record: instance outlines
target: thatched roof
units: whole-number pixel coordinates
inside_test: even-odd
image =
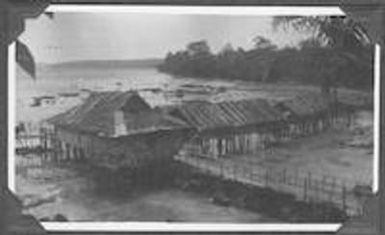
[[[187,124],[181,120],[168,115],[165,115],[153,110],[145,112],[142,112],[135,115],[126,115],[125,118],[126,127],[127,131],[127,135],[141,134],[154,132],[162,130],[172,130],[189,128]]]
[[[288,110],[294,115],[298,117],[303,117],[311,115],[316,115],[325,112],[329,109],[330,105],[330,101],[320,94],[316,93],[302,93],[304,94],[299,94],[297,95],[293,98],[281,101],[274,106],[278,107],[282,107]]]
[[[119,134],[119,136],[139,134],[153,132],[163,130],[168,130],[186,128],[186,124],[182,121],[153,110],[136,92],[99,92],[91,94],[89,98],[82,104],[73,108],[68,111],[48,119],[47,122],[55,125],[82,132],[86,132],[108,137],[117,137],[115,127],[116,126],[114,115],[115,111],[122,111],[124,115],[125,132]]]
[[[356,91],[355,92],[351,91],[352,92],[343,92],[345,93],[340,92],[338,95],[338,99],[339,103],[347,107],[349,107],[357,109],[373,109],[374,107],[374,99],[373,94],[368,93],[370,94],[363,93]]]
[[[204,130],[220,128],[239,127],[251,125],[258,125],[271,123],[281,121],[283,117],[280,112],[271,106],[266,100],[258,99],[251,100],[228,101],[217,103],[213,103],[202,101],[197,101],[187,102],[181,105],[167,108],[171,114],[178,116],[177,113],[189,124],[193,127],[201,131]]]

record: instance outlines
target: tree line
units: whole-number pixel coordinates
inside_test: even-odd
[[[370,89],[373,85],[373,53],[373,48],[367,43],[362,43],[350,29],[346,27],[345,23],[339,20],[335,23],[329,19],[308,18],[314,29],[317,22],[323,26],[318,28],[318,32],[322,29],[324,33],[319,33],[299,43],[297,47],[279,48],[267,38],[258,35],[253,39],[254,47],[248,51],[241,48],[234,49],[231,44],[226,44],[218,53],[213,53],[206,40],[202,40],[189,43],[185,49],[172,53],[167,54],[162,64],[157,67],[160,71],[179,76],[189,76],[209,79],[216,78],[262,82],[277,82],[281,81],[294,82],[305,84],[319,84],[325,93],[334,87],[366,88]],[[275,24],[292,24],[293,20],[295,24],[300,24],[304,19],[299,23],[291,18],[275,18]],[[310,24],[305,22],[304,27]]]

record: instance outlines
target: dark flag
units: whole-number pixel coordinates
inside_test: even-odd
[[[16,61],[34,80],[36,77],[36,67],[34,59],[28,47],[23,43],[18,40],[16,42]]]

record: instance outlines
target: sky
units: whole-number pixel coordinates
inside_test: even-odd
[[[212,15],[173,14],[147,13],[124,13],[100,12],[96,13],[84,12],[57,12],[52,20],[43,14],[37,19],[27,20],[26,29],[19,39],[28,45],[37,63],[55,63],[78,60],[119,60],[130,59],[163,58],[169,50],[173,52],[183,49],[190,42],[200,40],[207,40],[211,48],[215,52],[221,49],[225,44],[230,43],[236,48],[241,47],[247,50],[253,46],[252,39],[257,35],[267,37],[274,43],[281,47],[296,45],[299,41],[307,37],[306,34],[292,31],[274,30],[271,24],[273,18],[269,16]]]

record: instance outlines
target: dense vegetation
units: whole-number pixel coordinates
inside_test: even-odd
[[[356,88],[371,88],[373,83],[372,66],[372,49],[369,45],[360,43],[350,31],[329,22],[315,21],[337,27],[338,34],[328,27],[325,31],[330,34],[335,33],[334,37],[319,33],[299,43],[298,47],[292,48],[279,48],[268,39],[260,36],[254,37],[254,48],[250,50],[239,48],[235,50],[230,44],[225,45],[218,53],[213,53],[205,40],[189,43],[185,49],[172,53],[168,53],[162,64],[158,67],[160,71],[182,76],[191,76],[203,78],[218,78],[265,82],[274,82],[281,81],[298,82],[306,84],[318,84],[324,89],[342,86]],[[294,19],[277,19],[274,23],[279,24],[283,22],[290,24]]]

